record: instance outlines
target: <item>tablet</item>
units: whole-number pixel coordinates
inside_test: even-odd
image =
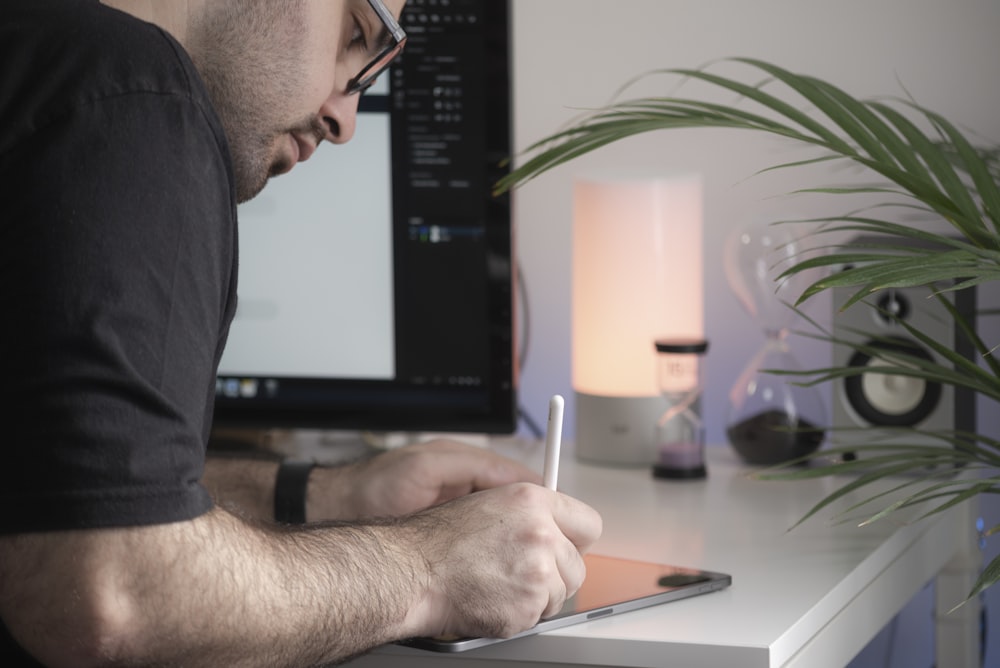
[[[683,567],[597,555],[587,554],[584,558],[587,570],[586,578],[580,590],[565,603],[561,611],[552,617],[541,621],[534,627],[507,639],[488,638],[412,638],[399,644],[439,652],[458,652],[543,632],[594,619],[608,617],[634,610],[724,589],[733,581],[728,574]]]

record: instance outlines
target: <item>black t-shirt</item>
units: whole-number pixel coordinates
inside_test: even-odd
[[[235,305],[236,211],[231,163],[223,131],[194,67],[178,43],[161,30],[90,0],[3,0],[0,9],[0,383],[0,534],[186,521],[207,511],[213,502],[200,484],[211,417],[216,370]],[[0,626],[0,665],[8,666],[5,644]]]

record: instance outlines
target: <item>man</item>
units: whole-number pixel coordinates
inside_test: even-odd
[[[334,662],[398,638],[445,633],[505,636],[557,611],[585,577],[581,555],[600,534],[600,518],[590,507],[539,486],[533,473],[493,454],[444,442],[393,452],[345,469],[316,469],[307,482],[306,518],[351,521],[293,526],[271,522],[276,465],[262,461],[205,460],[216,368],[235,305],[236,203],[256,195],[269,178],[308,158],[320,141],[346,142],[354,132],[357,97],[368,62],[380,65],[403,0],[363,0],[42,0],[4,0],[0,5],[0,296],[5,321],[0,336],[0,404],[4,421],[0,493],[0,665],[306,666]]]

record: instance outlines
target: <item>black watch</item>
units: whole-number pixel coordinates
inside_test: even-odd
[[[276,522],[291,524],[304,524],[306,520],[306,495],[309,476],[316,463],[312,461],[285,459],[280,463],[276,477],[274,495],[274,514]]]

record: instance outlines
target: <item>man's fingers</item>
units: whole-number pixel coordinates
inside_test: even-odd
[[[566,548],[561,555],[557,555],[557,566],[559,573],[559,580],[550,591],[550,598],[548,606],[542,615],[543,619],[551,617],[559,613],[562,609],[566,600],[574,595],[578,591],[586,576],[586,570],[585,563],[580,552],[571,544],[567,542]]]
[[[560,493],[555,493],[552,510],[554,520],[561,531],[573,544],[580,553],[585,553],[600,536],[603,528],[602,518],[598,512],[586,504],[570,496]]]
[[[541,477],[539,473],[520,463],[489,450],[448,440],[436,440],[418,446],[429,456],[433,456],[436,473],[443,487],[457,485],[470,485],[469,491],[479,491],[517,482],[541,483]]]

